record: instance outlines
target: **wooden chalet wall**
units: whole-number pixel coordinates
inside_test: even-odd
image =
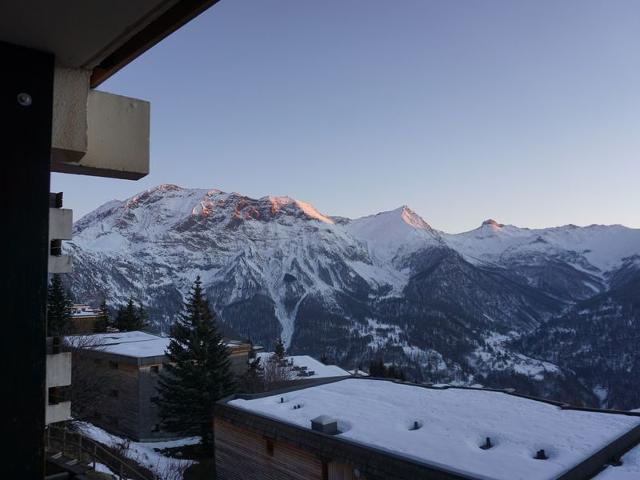
[[[271,440],[265,437],[233,425],[220,419],[215,419],[215,432],[216,468],[218,479],[223,480],[324,480],[328,477],[323,475],[323,462],[314,455],[280,441]]]

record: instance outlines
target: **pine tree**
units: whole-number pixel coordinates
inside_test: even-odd
[[[115,322],[115,327],[121,331],[131,331],[142,330],[147,326],[146,319],[146,314],[141,304],[137,308],[134,304],[133,299],[130,298],[126,306],[122,307],[119,307]]]
[[[72,328],[71,315],[72,301],[63,286],[61,276],[55,273],[52,277],[51,282],[48,288],[47,309],[47,336],[58,336],[71,333]]]
[[[103,298],[100,307],[100,315],[97,320],[94,326],[94,333],[105,333],[110,325],[109,311],[106,303],[106,299]]]
[[[278,338],[278,340],[276,343],[274,352],[277,358],[281,360],[285,358],[286,352],[282,338]]]
[[[255,393],[264,391],[264,386],[263,373],[264,369],[261,363],[261,358],[256,356],[249,362],[247,371],[242,376],[239,381],[238,390],[244,393]]]
[[[169,361],[159,381],[159,396],[157,403],[163,428],[168,431],[185,435],[200,435],[203,448],[209,454],[213,449],[213,406],[216,401],[233,392],[233,378],[230,369],[229,353],[217,328],[215,315],[210,311],[207,301],[203,294],[201,281],[199,276],[193,286],[184,307],[184,312],[172,328],[172,338],[168,347]]]
[[[382,359],[377,359],[379,360],[374,360],[369,363],[369,372],[370,376],[375,377],[379,377],[383,378],[387,376],[387,368],[384,363]]]

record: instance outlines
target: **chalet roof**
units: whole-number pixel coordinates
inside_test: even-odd
[[[406,460],[466,477],[490,479],[505,479],[524,478],[532,480],[558,478],[592,458],[602,449],[619,441],[620,437],[640,439],[640,414],[568,408],[558,403],[542,401],[502,391],[475,388],[427,387],[377,379],[351,378],[257,397],[236,398],[225,402],[227,406],[311,431],[311,420],[321,415],[328,415],[338,420],[339,434],[332,438],[384,452]],[[544,450],[547,459],[534,459],[539,450]],[[481,449],[488,436],[491,440],[491,448]]]
[[[138,358],[157,357],[165,355],[170,339],[140,331],[133,331],[129,332],[106,333],[66,337],[67,343],[83,348],[97,350],[127,357]]]
[[[101,310],[84,304],[74,304],[71,309],[71,314],[73,318],[89,317],[93,317],[97,316],[102,315]]]
[[[310,356],[304,355],[294,355],[290,356],[286,356],[285,360],[290,362],[294,371],[299,373],[300,378],[313,379],[336,377],[346,377],[351,375],[349,372],[336,365],[326,365]],[[260,357],[262,362],[266,361],[275,354],[272,352],[261,352],[256,355]]]
[[[97,334],[69,336],[64,339],[67,344],[76,346],[81,348],[95,350],[121,356],[139,359],[165,356],[171,337],[163,337],[140,331],[131,331],[129,332],[101,333]],[[225,339],[226,346],[232,350],[247,344],[240,341]]]

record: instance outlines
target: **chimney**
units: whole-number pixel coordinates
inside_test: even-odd
[[[330,435],[334,435],[338,433],[337,420],[333,418],[326,415],[322,415],[311,420],[312,430]]]

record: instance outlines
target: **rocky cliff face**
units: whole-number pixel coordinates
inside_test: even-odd
[[[104,296],[114,305],[133,297],[145,304],[157,329],[167,329],[181,308],[183,296],[197,275],[201,276],[210,300],[226,329],[270,348],[280,335],[293,353],[325,354],[351,368],[378,356],[402,366],[414,379],[512,385],[529,392],[591,403],[604,402],[617,407],[622,394],[601,380],[610,370],[598,368],[613,352],[603,353],[599,362],[579,362],[555,341],[553,334],[568,321],[577,333],[570,343],[576,352],[583,352],[593,333],[576,315],[587,315],[600,331],[610,332],[613,320],[602,313],[614,301],[618,302],[615,324],[630,326],[624,332],[632,331],[638,309],[630,299],[638,297],[636,255],[640,255],[640,231],[619,226],[562,227],[532,231],[487,220],[477,229],[456,236],[437,231],[407,207],[354,220],[324,215],[309,204],[286,197],[249,198],[235,193],[161,185],[122,202],[109,202],[76,223],[69,249],[74,257],[73,292],[79,300],[98,303]],[[637,363],[616,366],[616,372],[631,368],[640,377]]]

